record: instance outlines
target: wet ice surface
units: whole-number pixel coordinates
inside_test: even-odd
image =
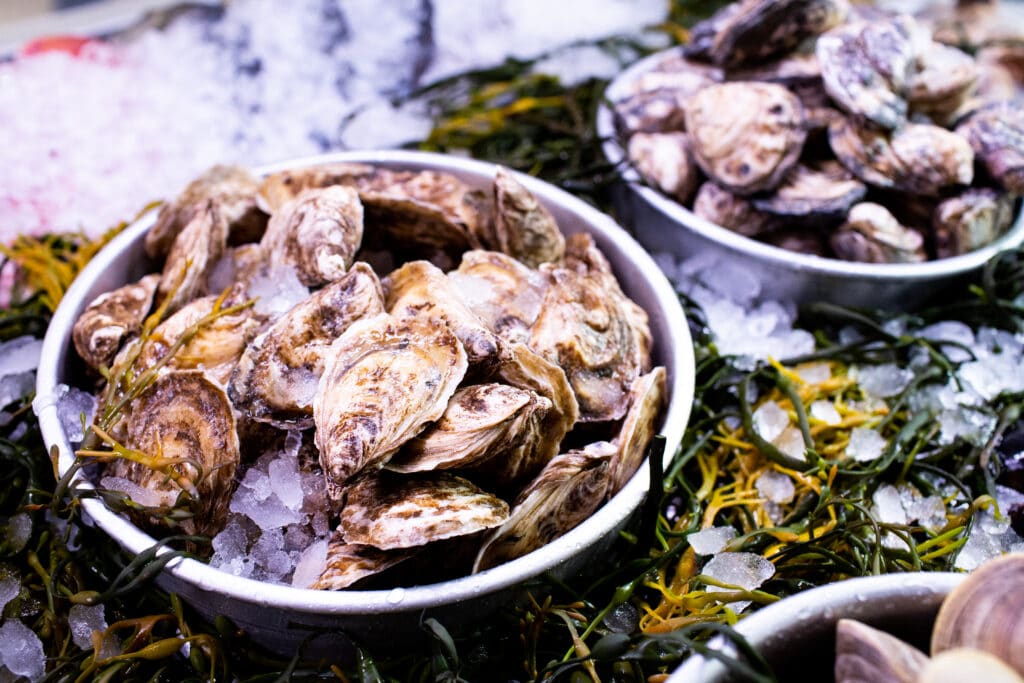
[[[789,415],[776,401],[765,401],[753,412],[753,425],[756,432],[765,440],[771,441],[780,436],[791,423]]]
[[[792,501],[795,495],[795,486],[792,479],[786,474],[773,470],[765,470],[757,479],[755,485],[759,495],[767,501],[778,504],[788,503]]]
[[[872,397],[885,398],[896,396],[905,389],[914,376],[914,372],[890,363],[872,366],[857,366],[851,371],[863,390]]]
[[[35,374],[43,341],[26,335],[0,343],[0,409],[21,398],[33,390],[35,383]],[[9,415],[0,414],[0,422],[6,424],[10,419]]]
[[[812,403],[809,410],[810,416],[828,425],[839,425],[842,421],[842,417],[832,402],[825,400],[819,400]]]
[[[78,605],[73,605],[69,612],[68,621],[74,642],[80,648],[84,650],[92,649],[92,636],[94,631],[104,631],[107,627],[104,605],[100,604],[94,606]]]
[[[735,529],[731,527],[713,527],[689,534],[686,538],[696,554],[701,555],[712,555],[722,550],[729,541],[736,537],[737,533]]]
[[[42,677],[44,672],[45,657],[42,642],[30,628],[15,619],[7,619],[0,627],[0,664],[14,674],[18,676],[24,676],[31,680],[36,680]]]
[[[846,455],[853,460],[859,462],[869,462],[879,458],[888,442],[877,430],[861,427],[855,427],[850,431],[849,442],[846,448]]]
[[[20,578],[16,575],[11,575],[0,578],[0,612],[2,612],[5,606],[19,594],[21,585]]]
[[[265,273],[260,273],[250,280],[247,291],[248,296],[256,299],[253,308],[257,314],[266,316],[272,320],[280,317],[298,303],[305,300],[309,297],[309,289],[300,282],[295,268],[289,265],[276,267]]]
[[[713,556],[704,567],[701,573],[722,582],[748,590],[753,590],[757,588],[765,581],[771,578],[775,574],[774,564],[757,554],[744,552],[723,552]],[[751,604],[749,600],[730,603],[730,607],[736,612],[740,612]],[[730,589],[708,586],[706,591],[711,592],[725,591]]]
[[[971,532],[966,542],[957,555],[954,566],[958,569],[969,571],[975,569],[984,562],[1009,552],[1024,552],[1024,539],[1011,528],[1007,512],[1012,505],[1024,504],[1024,494],[1002,486],[996,486],[996,496],[1002,516],[998,519],[995,510],[988,508],[979,510],[973,514]]]

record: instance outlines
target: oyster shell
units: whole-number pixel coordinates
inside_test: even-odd
[[[166,303],[168,312],[176,311],[186,303],[206,293],[209,274],[225,252],[228,234],[228,224],[214,201],[208,200],[176,237],[167,257],[157,290],[159,302],[171,299]]]
[[[692,142],[694,157],[704,173],[720,185],[735,193],[744,195],[774,188],[797,161],[806,137],[803,108],[798,98],[781,86],[769,83],[731,82],[708,86],[689,99],[686,109],[686,127]]]
[[[569,451],[551,459],[541,472],[517,498],[507,521],[490,535],[482,546],[474,564],[474,574],[524,555],[556,539],[586,519],[602,504],[611,484],[610,462],[619,449],[609,442],[596,442],[582,449]]]
[[[568,241],[565,267],[544,267],[549,279],[539,316],[531,328],[529,347],[548,360],[559,364],[565,371],[579,404],[581,421],[601,421],[621,418],[627,409],[630,386],[635,377],[649,369],[651,340],[646,313],[622,294],[606,261],[586,234],[578,233]]]
[[[224,390],[198,371],[164,372],[129,406],[124,428],[126,446],[151,456],[179,460],[170,466],[172,476],[143,464],[119,458],[107,463],[107,476],[126,478],[144,488],[174,497],[185,492],[191,499],[193,517],[182,522],[181,527],[184,532],[213,536],[221,530],[226,520],[230,495],[234,487],[234,473],[239,460],[239,447],[234,415]]]
[[[870,681],[881,683],[914,683],[929,659],[923,652],[884,632],[853,620],[844,618],[837,622],[836,637],[835,679],[837,683],[856,683]]]
[[[766,234],[760,238],[767,243],[787,251],[824,257],[828,255],[828,249],[825,241],[818,230],[804,228],[782,228]]]
[[[98,296],[86,308],[73,325],[72,340],[79,355],[93,370],[110,364],[124,340],[138,333],[151,308],[160,276],[152,273],[139,280]]]
[[[542,428],[547,414],[552,408],[551,401],[531,391],[500,384],[491,383],[460,388],[451,399],[441,419],[405,445],[386,465],[386,469],[406,473],[435,470],[460,469],[483,473],[492,481],[508,486],[536,474],[544,463],[537,455],[545,452],[543,441],[550,438]]]
[[[473,250],[464,253],[458,269],[447,274],[448,279],[468,308],[490,329],[501,338],[511,343],[526,342],[529,337],[529,330],[539,314],[544,292],[547,286],[547,278],[505,254],[493,251]]]
[[[257,200],[261,208],[268,214],[274,214],[287,202],[295,198],[305,190],[340,185],[354,186],[359,179],[370,176],[375,172],[375,168],[369,165],[356,163],[334,163],[310,167],[285,170],[265,176],[258,190]]]
[[[904,95],[912,77],[915,61],[915,51],[913,37],[914,20],[904,16],[870,22],[850,24],[838,27],[819,37],[816,43],[816,50],[825,89],[835,102],[848,113],[888,129],[895,129],[906,123],[908,104]]]
[[[751,203],[757,210],[777,216],[782,216],[809,222],[820,222],[841,219],[851,207],[865,196],[867,188],[839,163],[830,161],[810,166],[799,164],[789,172],[776,192],[767,197],[751,198]]]
[[[341,486],[361,470],[381,467],[407,441],[421,431],[429,423],[440,418],[467,369],[466,354],[461,344],[444,323],[436,319],[406,318],[400,320],[383,313],[354,322],[331,346],[313,403],[316,432],[315,439],[332,503],[340,504]]]
[[[441,270],[427,261],[413,261],[406,264],[383,279],[383,286],[386,293],[386,310],[396,318],[413,317],[434,317],[444,322],[461,342],[470,364],[486,366],[497,362],[500,340],[462,301],[456,289]]]
[[[1024,110],[1017,102],[994,102],[986,105],[976,111],[964,122],[957,127],[956,132],[965,138],[990,175],[1010,193],[1018,196],[1024,194]]]
[[[863,202],[851,208],[845,223],[833,233],[830,243],[837,256],[846,260],[873,263],[914,263],[926,260],[921,234],[901,225],[885,207],[871,202]]]
[[[622,488],[631,478],[645,458],[648,446],[656,431],[656,421],[665,407],[667,400],[667,374],[664,367],[659,366],[649,373],[634,380],[630,394],[630,406],[618,435],[613,442],[618,450],[611,460],[610,467],[611,484],[608,493],[613,494]]]
[[[693,159],[690,141],[685,133],[636,133],[630,139],[628,145],[628,157],[646,183],[681,202],[688,201],[700,181],[700,173]]]
[[[468,480],[442,472],[408,475],[382,471],[362,476],[344,490],[344,506],[340,512],[338,531],[346,542],[369,545],[382,550],[412,548],[443,539],[466,535],[500,526],[510,517],[508,504],[493,495],[481,490]]]
[[[1013,219],[1013,201],[1011,197],[988,188],[970,188],[960,195],[943,200],[936,209],[933,218],[936,254],[939,259],[966,253],[990,243],[1007,231]]]
[[[910,124],[890,133],[859,126],[849,119],[834,121],[829,130],[830,145],[842,164],[863,181],[881,188],[893,188],[915,194],[935,195],[945,188],[956,185],[969,185],[973,179],[974,154],[964,138],[937,126],[925,124]]]
[[[246,169],[234,166],[216,165],[191,182],[174,201],[161,207],[156,221],[147,233],[145,239],[145,249],[148,256],[156,258],[166,255],[181,231],[201,212],[208,201],[212,201],[228,225],[234,239],[241,242],[258,240],[266,225],[267,217],[257,206],[256,200],[259,181]]]
[[[287,264],[295,267],[299,279],[305,286],[319,286],[341,278],[351,264],[362,240],[363,230],[363,208],[356,191],[350,187],[336,185],[325,188],[305,190],[292,200],[285,203],[272,216],[260,244],[271,267]]]
[[[754,81],[778,84],[793,92],[799,99],[804,107],[805,117],[810,128],[812,115],[816,119],[823,116],[818,110],[831,108],[832,103],[822,83],[821,69],[816,56],[813,52],[792,54],[772,62],[758,64],[739,70],[729,71],[729,81]]]
[[[727,191],[712,181],[706,181],[700,187],[694,201],[693,210],[695,214],[713,223],[743,235],[750,237],[762,235],[774,229],[777,222],[775,218],[754,208],[751,201]]]
[[[494,229],[497,248],[531,268],[535,268],[544,263],[561,261],[564,251],[564,239],[553,216],[528,189],[516,180],[506,169],[499,167],[494,180]]]
[[[614,121],[617,132],[624,137],[629,137],[639,133],[649,133],[679,131],[685,130],[685,105],[689,98],[696,90],[665,87],[651,90],[642,90],[615,103],[614,108]],[[701,82],[702,88],[714,81]]]
[[[726,6],[709,19],[694,26],[691,35],[691,48],[687,49],[688,56],[705,58],[719,66],[731,67],[758,62],[790,51],[807,38],[818,35],[843,22],[849,12],[847,0],[744,0],[738,3]]]
[[[332,536],[328,545],[326,566],[321,574],[308,588],[320,590],[341,590],[364,578],[377,574],[410,558],[415,554],[415,550],[396,549],[392,550],[381,550],[369,545],[346,542],[337,529]]]
[[[988,683],[1024,683],[1024,678],[1002,659],[984,651],[970,648],[958,648],[938,653],[923,666],[916,683],[959,683],[963,681],[984,681]]]
[[[927,113],[932,116],[952,113],[960,109],[976,87],[978,76],[978,69],[974,58],[960,50],[932,40],[918,57],[918,66],[910,81],[909,88],[909,103],[912,109]]]
[[[342,278],[331,283],[295,306],[245,348],[231,377],[228,392],[235,407],[252,419],[269,423],[283,429],[304,429],[313,426],[313,400],[330,346],[354,321],[384,312],[383,294],[376,275],[365,263],[357,262]]]

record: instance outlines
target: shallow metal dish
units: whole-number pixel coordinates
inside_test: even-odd
[[[318,591],[273,585],[227,574],[194,560],[172,561],[157,580],[166,590],[178,593],[207,618],[224,615],[246,630],[257,642],[289,654],[313,630],[340,630],[365,643],[396,647],[407,633],[416,633],[423,612],[448,623],[476,620],[512,597],[518,584],[547,572],[563,578],[573,575],[607,547],[642,502],[649,485],[649,471],[645,463],[623,489],[586,521],[556,541],[521,558],[475,575],[436,584],[386,591]],[[587,204],[535,178],[518,175],[518,179],[549,208],[565,233],[589,232],[607,256],[625,292],[648,312],[654,343],[654,362],[667,367],[670,400],[660,431],[667,439],[666,459],[673,454],[681,440],[688,419],[694,392],[694,357],[687,324],[675,293],[648,254],[611,219]],[[37,396],[52,396],[57,383],[74,384],[75,357],[69,336],[75,319],[94,297],[151,271],[143,252],[143,237],[156,218],[152,212],[128,228],[97,255],[75,281],[55,313],[44,341],[37,378]],[[362,162],[398,169],[446,171],[479,188],[489,188],[497,167],[491,164],[433,154],[391,151],[342,153],[298,160],[260,169],[261,173],[331,162]],[[84,500],[84,510],[131,555],[153,546],[153,538],[94,499]],[[61,429],[55,404],[39,408],[39,419],[46,447],[59,449],[59,470],[63,474],[73,462],[73,453]]]
[[[808,590],[762,609],[739,622],[737,629],[767,660],[779,681],[833,681],[835,646],[835,624],[842,618],[856,619],[907,641],[927,653],[932,625],[942,601],[967,575],[952,573],[905,573],[851,579]],[[673,673],[666,683],[724,683],[731,680],[725,667],[719,662],[695,655]]]
[[[1024,240],[1024,216],[1019,215],[1007,233],[992,243],[967,254],[918,264],[874,264],[851,262],[793,252],[745,237],[702,218],[672,199],[645,185],[636,171],[629,166],[615,130],[612,110],[603,102],[597,113],[596,127],[603,144],[604,155],[613,164],[621,164],[623,182],[614,195],[619,219],[634,230],[638,240],[649,250],[670,252],[680,259],[698,254],[721,263],[739,264],[760,282],[762,294],[767,298],[798,302],[826,301],[843,305],[907,310],[919,305],[947,286],[963,281],[1000,251],[1020,245]],[[652,69],[678,48],[649,56],[631,66],[610,82],[605,94],[605,102],[616,102],[629,92],[630,84],[643,73]]]

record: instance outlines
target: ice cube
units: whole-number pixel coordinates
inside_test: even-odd
[[[8,603],[19,595],[21,587],[21,582],[17,574],[12,573],[9,575],[3,576],[0,580],[0,611],[1,613]]]
[[[40,354],[44,340],[25,335],[0,343],[0,377],[11,375],[18,375],[35,371],[38,366]]]
[[[757,588],[765,581],[771,578],[775,574],[774,564],[757,554],[746,552],[722,552],[711,558],[702,570],[702,574],[727,584],[749,590],[753,590]],[[740,612],[749,605],[751,601],[738,601],[729,605],[736,612]],[[715,586],[707,586],[707,592],[715,592],[730,590]]]
[[[878,522],[905,526],[908,522],[906,512],[903,506],[899,491],[892,484],[884,484],[877,488],[872,497],[874,515]]]
[[[271,486],[278,499],[289,509],[297,512],[301,509],[303,502],[303,491],[299,473],[297,460],[292,456],[286,454],[271,462],[268,468],[268,473]]]
[[[791,422],[788,414],[776,401],[765,401],[753,412],[753,425],[756,432],[767,441],[772,441],[780,435]]]
[[[291,584],[295,588],[307,588],[320,577],[326,567],[328,541],[324,539],[313,543],[303,551],[295,569]]]
[[[837,425],[842,423],[842,417],[832,402],[827,400],[816,400],[810,406],[810,416],[828,425]]]
[[[975,515],[967,540],[958,553],[954,564],[955,568],[967,571],[973,570],[988,560],[999,556],[1003,551],[1003,536],[1005,532],[990,533],[986,527],[991,528],[987,522],[993,521],[992,513],[987,510],[979,510]]]
[[[9,549],[15,552],[20,552],[26,545],[31,538],[32,528],[32,520],[28,513],[22,512],[14,515],[7,520],[7,542]]]
[[[849,441],[845,451],[847,456],[857,462],[869,462],[875,460],[881,455],[887,444],[886,439],[874,429],[859,427],[855,427],[850,432]]]
[[[928,326],[917,331],[917,336],[937,342],[940,348],[952,362],[961,362],[970,360],[972,354],[967,350],[976,345],[973,331],[967,324],[957,321],[942,321]],[[944,344],[940,342],[954,342]]]
[[[80,443],[84,439],[86,427],[82,425],[91,425],[98,401],[92,394],[66,385],[57,385],[61,388],[57,402],[57,413],[65,435],[71,444]]]
[[[717,267],[704,270],[700,275],[701,281],[711,290],[717,294],[742,305],[749,305],[761,293],[761,284],[757,277],[750,269],[727,261],[722,263]],[[770,309],[764,313],[765,319],[754,322],[768,329],[763,334],[771,332],[776,326],[776,319]]]
[[[686,539],[697,555],[712,555],[722,550],[730,539],[736,538],[736,531],[732,526],[726,527],[713,527],[689,534]]]
[[[898,366],[894,364],[882,364],[871,366],[856,366],[851,373],[862,389],[870,396],[881,398],[893,397],[901,393],[914,377],[914,373],[910,370]]]
[[[831,378],[832,374],[830,364],[823,362],[816,362],[802,364],[796,368],[797,374],[804,383],[815,385],[821,384]]]
[[[784,454],[792,458],[799,460],[806,460],[806,447],[801,430],[794,426],[789,426],[784,429],[782,433],[771,442]]]
[[[262,499],[258,498],[250,488],[243,486],[239,486],[229,504],[229,511],[244,515],[253,521],[260,528],[266,530],[279,528],[302,521],[302,515],[297,512],[286,507],[275,495]]]
[[[68,616],[68,622],[75,645],[84,650],[92,650],[92,635],[94,631],[105,631],[108,626],[105,617],[105,608],[103,604],[99,604],[91,606],[76,604],[71,607]]]
[[[100,480],[100,486],[106,489],[123,493],[137,504],[148,507],[156,507],[166,505],[173,505],[176,500],[176,495],[170,491],[158,491],[142,487],[127,478],[106,476]]]
[[[215,555],[210,564],[223,564],[247,554],[250,541],[249,534],[241,522],[240,515],[231,515],[227,524],[212,540],[212,547]]]
[[[940,427],[938,438],[939,444],[950,444],[959,438],[977,446],[981,446],[987,441],[996,425],[997,420],[996,416],[982,410],[975,409],[968,406],[961,406],[941,411],[938,416]]]
[[[35,375],[34,371],[28,371],[26,372],[16,373],[0,376],[0,407],[6,406],[28,395],[33,389],[35,385]]]
[[[256,466],[252,466],[246,472],[241,482],[241,486],[250,490],[253,498],[257,501],[263,501],[270,497],[274,492],[269,475],[265,471],[260,469]]]
[[[284,548],[290,551],[295,550],[301,550],[305,548],[314,540],[311,531],[305,526],[301,524],[294,524],[287,527],[284,534]]]
[[[295,305],[309,297],[309,290],[300,281],[294,267],[287,265],[280,265],[264,273],[258,274],[251,279],[248,286],[248,295],[256,300],[253,307],[254,312],[272,319],[278,318],[289,310]]]
[[[0,628],[0,663],[14,674],[20,676],[25,676],[32,681],[43,677],[45,663],[45,655],[42,642],[31,629],[16,619],[7,619]]]
[[[785,474],[774,470],[766,470],[757,478],[755,486],[760,496],[768,501],[776,503],[788,503],[792,501],[795,495],[795,486],[791,478]]]

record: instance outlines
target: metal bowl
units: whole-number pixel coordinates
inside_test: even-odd
[[[222,614],[246,630],[256,642],[288,654],[312,631],[342,631],[364,643],[395,648],[405,635],[416,633],[421,613],[449,624],[479,619],[514,596],[517,585],[545,573],[562,578],[570,577],[607,548],[644,499],[649,483],[649,470],[645,463],[622,489],[586,521],[557,540],[521,558],[474,575],[435,584],[387,590],[333,592],[291,588],[233,576],[191,559],[172,561],[157,579],[162,588],[179,594],[209,620]],[[668,369],[669,404],[659,430],[667,439],[666,459],[672,456],[681,440],[688,419],[694,391],[694,358],[687,323],[674,291],[648,254],[611,219],[587,204],[535,178],[519,175],[518,179],[553,213],[564,233],[589,232],[607,256],[626,294],[648,311],[654,343],[654,361]],[[144,235],[156,218],[152,212],[129,227],[96,256],[74,282],[55,313],[45,338],[37,378],[37,396],[53,396],[57,383],[74,384],[81,379],[70,339],[73,323],[92,298],[154,270],[142,251]],[[446,171],[479,188],[490,188],[496,165],[434,154],[390,151],[341,153],[298,160],[260,169],[260,173],[332,162],[363,162],[395,169]],[[93,498],[82,501],[86,513],[130,554],[137,554],[154,545],[155,539]],[[62,475],[74,461],[52,401],[38,410],[45,446],[59,448],[59,470]]]
[[[905,573],[851,579],[808,590],[764,608],[739,622],[736,629],[768,661],[779,681],[831,681],[833,676],[836,622],[843,618],[855,619],[887,632],[928,653],[932,625],[942,601],[967,575],[952,573]],[[724,683],[732,680],[727,669],[719,661],[695,655],[673,673],[666,683]],[[736,651],[719,639],[717,646],[724,651]]]
[[[760,282],[762,296],[772,299],[798,302],[826,301],[842,305],[906,310],[922,304],[944,287],[962,282],[1000,251],[1018,246],[1024,241],[1024,216],[1019,215],[1007,233],[986,246],[959,256],[916,264],[872,264],[845,261],[793,252],[748,238],[704,219],[672,199],[643,183],[639,175],[629,164],[615,129],[613,113],[607,102],[616,102],[629,93],[631,84],[642,74],[653,69],[679,48],[647,56],[631,66],[609,83],[602,106],[598,110],[596,124],[606,158],[613,164],[621,164],[623,184],[615,192],[617,214],[624,224],[632,227],[640,243],[653,252],[664,251],[683,258],[699,254],[708,261],[704,267],[713,268],[715,263],[739,265]]]

